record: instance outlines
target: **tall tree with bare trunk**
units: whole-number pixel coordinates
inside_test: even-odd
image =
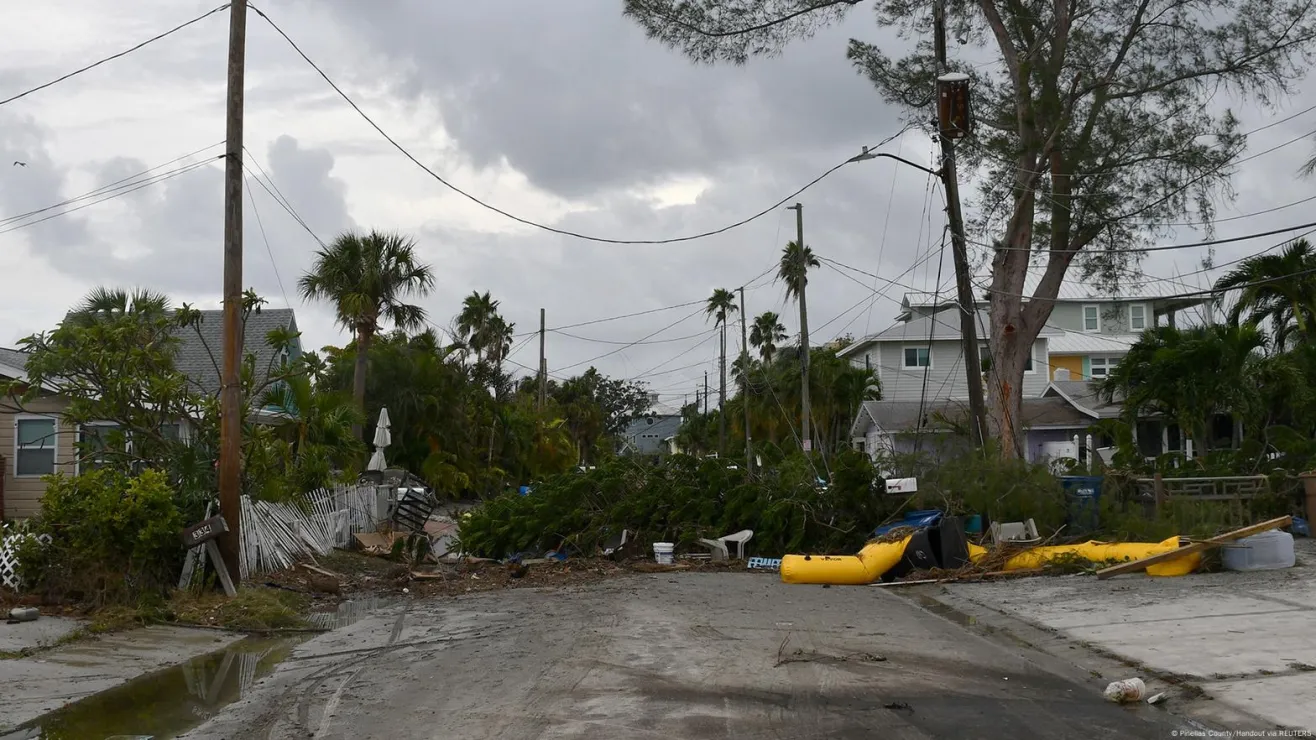
[[[1049,318],[1063,281],[1074,267],[1085,281],[1111,285],[1137,271],[1144,247],[1187,216],[1210,224],[1216,203],[1230,200],[1233,165],[1247,146],[1236,117],[1214,97],[1222,89],[1267,107],[1279,102],[1305,74],[1316,50],[1316,6],[1308,0],[1134,0],[1124,3],[1089,0],[944,0],[949,37],[995,58],[995,64],[975,66],[964,53],[949,69],[970,75],[979,131],[956,144],[968,171],[980,174],[971,237],[991,254],[990,319],[993,379],[988,388],[990,426],[1008,455],[1021,451],[1021,385],[1030,347]],[[752,57],[778,54],[786,45],[844,17],[863,0],[624,0],[625,11],[650,35],[700,62],[746,63]],[[926,121],[933,108],[937,68],[931,36],[935,0],[872,0],[878,25],[911,40],[909,53],[898,59],[874,44],[852,39],[847,56],[885,100],[906,106],[911,120]],[[1036,281],[1026,279],[1034,266],[1041,272]]]

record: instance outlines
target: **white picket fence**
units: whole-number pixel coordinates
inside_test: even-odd
[[[374,486],[340,486],[331,490],[320,489],[305,495],[304,506],[242,499],[242,517],[243,523],[240,553],[240,571],[244,579],[259,574],[285,569],[306,558],[329,553],[335,547],[348,547],[355,532],[376,531],[379,521],[375,508],[376,494]]]

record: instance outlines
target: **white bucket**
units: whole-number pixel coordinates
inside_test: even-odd
[[[652,545],[656,562],[660,564],[673,564],[674,560],[674,543],[666,542],[654,542]]]

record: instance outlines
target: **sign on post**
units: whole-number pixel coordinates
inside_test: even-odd
[[[219,578],[226,594],[230,597],[236,596],[236,589],[231,579],[227,568],[216,542],[217,538],[229,531],[222,516],[213,516],[184,530],[181,536],[184,547],[188,549],[199,547],[204,547],[210,560],[214,565]]]

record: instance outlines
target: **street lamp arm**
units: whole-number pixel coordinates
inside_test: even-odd
[[[941,177],[941,172],[922,165],[896,155],[884,152],[872,152],[865,146],[862,153],[850,159],[849,162],[859,162],[879,158],[879,157],[892,159],[930,174],[931,175]]]

